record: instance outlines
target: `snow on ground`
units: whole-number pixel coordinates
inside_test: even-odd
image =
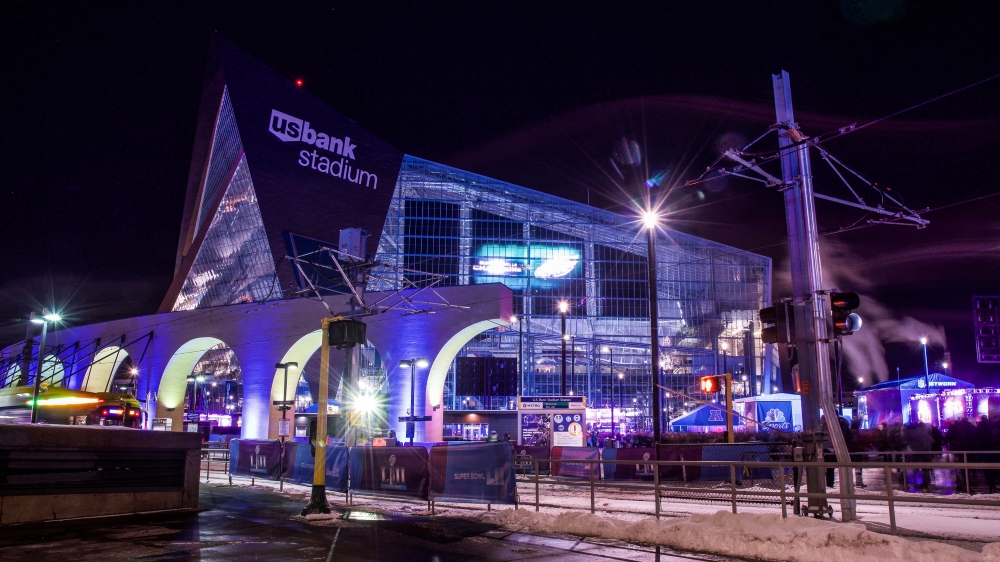
[[[865,560],[921,562],[1000,560],[1000,542],[985,545],[982,555],[951,545],[933,542],[916,542],[904,538],[869,532],[863,525],[837,523],[809,518],[783,518],[778,514],[733,513],[720,511],[710,515],[697,514],[688,517],[665,520],[647,519],[635,522],[577,512],[566,512],[556,515],[538,513],[521,508],[483,514],[480,519],[515,530],[526,529],[537,532],[563,533],[649,544],[658,544],[680,549],[753,559],[785,561],[808,561],[823,560],[829,562]]]
[[[534,512],[534,484],[519,483],[518,490],[523,509],[517,510],[517,517],[539,516],[540,527],[514,521],[503,525],[541,533],[572,534],[670,546],[675,548],[748,558],[753,557],[770,560],[807,560],[799,550],[780,546],[783,540],[812,544],[823,541],[830,553],[810,560],[853,560],[882,558],[881,562],[905,559],[888,553],[893,548],[902,548],[907,552],[906,561],[935,560],[1000,560],[1000,509],[994,507],[896,503],[896,517],[901,533],[940,539],[956,539],[986,544],[981,553],[933,541],[914,541],[885,534],[889,524],[887,504],[867,501],[858,503],[859,524],[845,524],[794,516],[789,506],[787,519],[782,519],[779,504],[739,504],[737,517],[730,513],[728,502],[687,499],[662,498],[660,522],[653,519],[654,508],[651,492],[606,488],[595,491],[595,504],[598,516],[591,515],[589,488],[543,485],[540,490],[540,512]],[[426,501],[354,495],[353,508],[386,514],[428,515]],[[436,514],[457,517],[494,517],[512,510],[486,512],[486,505],[439,502],[435,508]],[[671,531],[661,535],[672,541],[680,537],[692,542],[661,542],[643,534],[678,523],[685,532]],[[726,521],[743,530],[738,533],[767,539],[719,539],[723,535],[736,535],[732,529],[719,530],[718,524]],[[285,494],[302,496],[304,506],[310,494],[310,487],[285,483]],[[777,554],[773,557],[752,553],[750,544],[763,548],[770,544]],[[843,547],[851,536],[860,537],[858,545],[867,545],[863,551]],[[331,504],[344,505],[346,500],[342,494],[329,493]],[[256,486],[278,490],[278,482],[256,480]],[[223,475],[212,474],[211,482],[222,484],[229,480]],[[576,521],[570,528],[552,523],[561,517],[563,521]],[[865,530],[863,523],[875,523],[880,533]],[[741,550],[713,550],[710,545],[730,546]],[[602,534],[630,527],[637,530],[611,535]],[[234,478],[233,485],[249,485],[249,480]],[[787,533],[778,538],[767,535],[770,531]],[[979,544],[967,544],[968,548],[979,549]],[[839,502],[833,504],[839,517]],[[311,516],[319,523],[323,516]],[[813,551],[814,545],[800,551]]]

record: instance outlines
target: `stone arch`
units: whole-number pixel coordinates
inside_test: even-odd
[[[275,368],[270,395],[271,402],[268,429],[268,438],[278,438],[278,421],[281,417],[281,412],[275,403],[283,400],[286,395],[289,400],[295,399],[300,373],[320,349],[322,342],[322,330],[316,330],[306,334],[298,339],[286,352],[278,363],[296,362],[299,366],[295,372],[289,371],[287,382],[287,387],[283,388],[284,382],[284,370]],[[331,349],[330,360],[330,377],[329,399],[334,400],[338,389],[332,385],[338,379],[334,379],[334,373],[341,373],[344,360],[344,350]],[[368,344],[374,347],[374,343],[369,340]]]
[[[499,320],[485,320],[477,322],[462,329],[449,339],[441,348],[434,359],[427,377],[426,392],[427,403],[435,410],[440,409],[443,399],[443,392],[448,372],[453,362],[463,347],[477,335],[490,329],[507,324]]]
[[[286,393],[290,400],[294,400],[300,373],[313,355],[319,350],[322,340],[322,330],[316,330],[299,338],[286,352],[278,363],[297,362],[300,368],[294,373],[289,372],[287,387],[283,387],[284,379],[284,369],[275,369],[270,395],[271,402],[268,429],[268,437],[276,438],[278,434],[278,421],[281,417],[281,412],[274,403],[283,399]]]
[[[116,345],[108,345],[95,352],[94,359],[86,372],[81,389],[88,392],[105,392],[111,380],[121,365],[129,356],[126,350]]]
[[[44,367],[41,374],[43,382],[47,382],[52,386],[57,386],[61,384],[65,376],[64,366],[62,360],[57,356],[53,354],[49,354],[44,357],[43,363]]]
[[[217,338],[211,337],[199,337],[188,341],[179,347],[173,354],[167,363],[159,382],[156,401],[156,418],[170,418],[172,431],[184,431],[182,426],[184,410],[183,406],[187,388],[187,379],[198,362],[209,349],[225,342]]]

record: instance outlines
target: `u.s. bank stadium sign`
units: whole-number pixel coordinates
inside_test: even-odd
[[[269,132],[283,142],[301,142],[311,146],[299,151],[297,162],[299,166],[310,168],[321,173],[377,190],[378,180],[377,174],[358,168],[355,163],[357,144],[352,144],[350,136],[341,137],[317,130],[310,122],[276,110],[272,108],[268,128]]]

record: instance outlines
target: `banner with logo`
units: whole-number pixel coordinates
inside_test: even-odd
[[[553,462],[551,475],[556,476],[583,478],[590,478],[591,470],[593,470],[595,479],[600,479],[600,465],[596,463],[583,463]],[[600,460],[599,449],[588,447],[552,447],[551,454],[553,461],[558,459],[571,460]]]
[[[430,499],[437,501],[448,501],[495,504],[516,504],[516,486],[513,462],[514,449],[509,441],[497,443],[479,443],[460,446],[433,446],[430,451]]]
[[[280,474],[281,444],[278,440],[239,440],[237,446],[238,453],[236,461],[230,460],[230,475],[277,480]]]
[[[655,461],[655,452],[653,448],[638,448],[606,449],[601,457],[606,460],[635,461],[635,464],[605,464],[605,478],[611,480],[632,480],[653,481],[655,465],[650,463]],[[608,467],[613,467],[609,475]],[[614,458],[609,458],[609,451]]]
[[[311,445],[303,442],[287,441],[284,443],[283,476],[287,481],[305,485],[312,485],[314,476],[314,458]],[[332,444],[327,446],[326,473],[325,485],[327,490],[343,493],[347,491],[348,479],[348,448],[342,444]]]
[[[525,460],[519,460],[518,470],[526,474],[534,474],[535,463],[529,462],[532,459],[543,459],[547,461],[550,457],[550,450],[548,446],[515,446],[514,453]],[[540,474],[549,472],[549,461],[538,464]]]
[[[350,449],[350,492],[356,494],[401,496],[422,499],[427,499],[429,482],[428,461],[428,451],[422,447],[381,447],[357,446]]]
[[[773,429],[784,431],[792,431],[793,414],[792,413],[792,403],[789,401],[762,401],[758,400],[756,404],[757,415],[757,419],[765,425],[757,425],[758,431],[770,431]]]
[[[231,104],[240,144],[244,152],[271,251],[284,287],[294,282],[294,267],[281,259],[288,253],[284,233],[289,232],[333,244],[338,244],[340,229],[361,228],[369,232],[366,252],[375,255],[403,159],[402,153],[310,94],[308,89],[286,78],[221,38],[215,36],[209,67],[217,71],[209,78],[210,86],[203,103],[215,105],[202,113],[214,120],[223,89]]]

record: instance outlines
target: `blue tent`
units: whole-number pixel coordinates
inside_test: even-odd
[[[679,430],[686,427],[689,432],[694,428],[704,428],[708,430],[715,428],[725,429],[726,425],[725,407],[703,405],[687,414],[670,422],[671,428],[675,430]],[[733,423],[738,423],[741,421],[737,418]]]
[[[305,409],[302,413],[311,414],[316,414],[318,411],[318,404],[315,403]],[[341,405],[339,401],[332,399],[328,399],[328,405],[331,406],[340,407]]]

